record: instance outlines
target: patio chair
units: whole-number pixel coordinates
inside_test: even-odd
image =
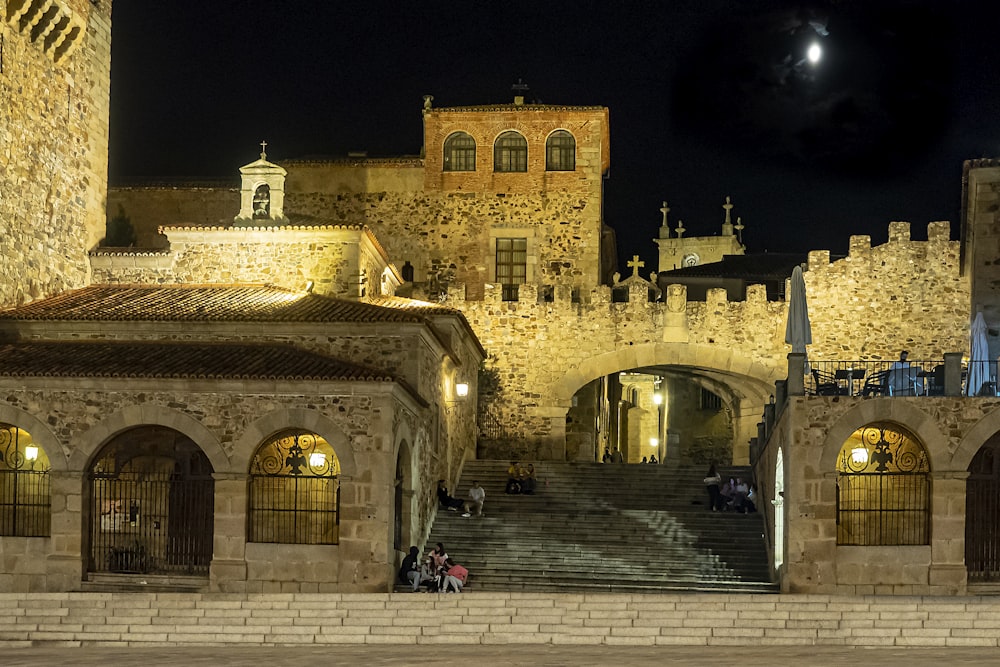
[[[816,395],[846,395],[847,391],[838,384],[834,376],[826,373],[823,373],[816,369],[812,369],[811,372],[814,382]]]

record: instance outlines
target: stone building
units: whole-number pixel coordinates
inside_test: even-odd
[[[436,505],[436,480],[456,481],[465,458],[474,455],[477,371],[486,354],[464,316],[454,308],[395,296],[403,280],[370,227],[361,221],[289,218],[284,213],[285,170],[261,157],[241,170],[241,182],[220,205],[225,220],[173,218],[140,249],[97,249],[105,224],[110,13],[108,0],[7,1],[0,30],[0,87],[11,102],[0,110],[0,187],[21,196],[0,199],[0,431],[0,591],[74,590],[127,583],[153,590],[205,589],[240,592],[386,591],[392,586],[399,554],[425,541]]]
[[[1000,567],[987,559],[998,529],[974,520],[992,507],[979,498],[1000,487],[995,457],[996,395],[960,396],[971,314],[981,310],[994,331],[1000,329],[994,285],[999,172],[993,160],[967,166],[961,241],[952,241],[949,222],[931,222],[924,242],[910,239],[910,223],[890,222],[888,243],[873,247],[868,236],[852,236],[847,257],[810,252],[805,280],[812,315],[811,374],[785,341],[786,292],[760,284],[709,287],[690,296],[685,285],[640,276],[637,258],[625,280],[615,273],[613,234],[602,220],[603,184],[611,159],[607,108],[524,104],[437,108],[424,99],[422,156],[271,161],[264,151],[230,183],[124,187],[106,190],[110,2],[7,0],[5,6],[0,84],[13,102],[0,111],[1,187],[24,197],[0,199],[0,442],[5,513],[0,523],[1,589],[63,590],[98,584],[102,576],[158,578],[158,585],[238,591],[387,591],[401,547],[424,540],[432,519],[438,478],[453,486],[468,456],[595,461],[610,446],[638,461],[648,447],[669,464],[721,458],[755,465],[761,507],[767,514],[776,576],[786,591],[960,593],[992,584]],[[663,205],[659,269],[743,255],[742,226],[727,207],[720,237],[673,237]],[[890,394],[887,382],[857,385],[855,367],[881,378],[903,348],[919,363],[921,395]],[[136,227],[137,244],[127,249],[98,246],[105,215],[121,205]],[[987,334],[991,360],[1000,352],[995,333]]]

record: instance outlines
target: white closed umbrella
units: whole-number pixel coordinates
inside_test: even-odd
[[[987,329],[982,312],[978,312],[972,324],[970,331],[970,353],[967,376],[966,389],[966,396],[975,396],[979,394],[984,384],[991,381],[989,370],[990,358],[987,336]]]
[[[793,270],[791,278],[790,292],[787,299],[788,303],[788,313],[786,327],[785,342],[792,346],[792,353],[806,354],[806,346],[812,343],[811,327],[808,312],[805,283],[801,266],[796,266]]]

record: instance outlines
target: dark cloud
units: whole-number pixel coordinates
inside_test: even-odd
[[[674,91],[673,104],[681,129],[697,133],[704,141],[775,160],[790,160],[801,165],[864,177],[898,170],[930,149],[943,136],[952,112],[952,84],[954,73],[953,19],[942,10],[927,6],[887,7],[884,2],[816,10],[786,9],[766,13],[734,15],[705,33],[689,54]],[[813,42],[822,45],[823,57],[815,66],[806,60],[806,51]]]

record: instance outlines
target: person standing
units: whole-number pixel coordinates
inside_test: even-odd
[[[899,360],[892,363],[888,376],[888,383],[889,395],[897,396],[914,395],[914,382],[913,371],[908,360],[908,351],[904,350],[900,352]]]
[[[709,504],[711,511],[718,511],[721,501],[720,487],[721,481],[721,476],[717,471],[715,465],[711,464],[707,474],[703,481],[706,487],[709,497]]]

